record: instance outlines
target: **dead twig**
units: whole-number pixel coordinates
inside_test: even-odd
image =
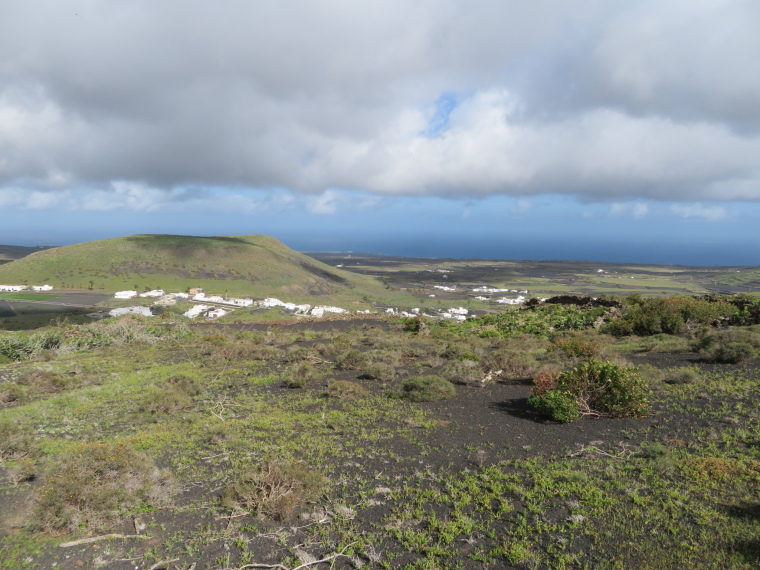
[[[344,554],[346,550],[355,544],[355,542],[349,544],[340,551],[342,552],[335,553],[325,558],[304,563],[291,569],[281,564],[270,565],[257,563],[247,564],[238,568],[237,570],[242,570],[254,568],[263,568],[283,570],[301,570],[308,567],[326,562],[333,561],[339,557],[348,555]]]
[[[168,565],[173,562],[175,562],[179,560],[179,558],[175,558],[177,559],[173,559],[160,561],[152,565],[148,570],[168,569]]]
[[[102,541],[102,540],[113,539],[144,539],[149,537],[142,535],[134,535],[112,534],[108,534],[95,537],[81,539],[60,544],[58,547],[65,548]]]

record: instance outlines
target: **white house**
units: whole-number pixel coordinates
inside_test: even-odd
[[[201,291],[202,292],[199,292],[193,296],[193,300],[197,301],[201,301],[206,299],[206,297],[205,293]]]
[[[53,287],[49,285],[45,284],[47,285],[37,286],[32,286],[33,291],[48,291],[53,289]]]
[[[225,300],[222,296],[215,295],[208,297],[204,299],[209,302],[219,303],[223,303],[226,301]]]
[[[137,296],[137,291],[121,291],[116,293],[115,292],[114,297],[118,299],[128,299],[133,298]]]
[[[231,298],[226,301],[227,304],[243,307],[251,306],[253,303],[253,299],[243,298]]]
[[[151,311],[150,308],[141,306],[132,306],[134,307],[119,308],[110,310],[109,313],[110,316],[119,316],[127,314],[137,314],[145,316],[154,316]]]
[[[206,311],[211,307],[204,305],[195,305],[188,310],[183,315],[191,319],[195,318],[205,311]]]
[[[225,315],[228,312],[221,308],[215,308],[217,309],[209,310],[207,314],[208,318],[218,318]]]
[[[448,310],[448,312],[454,315],[467,315],[469,311],[464,308],[461,307],[457,308],[452,308]]]
[[[0,285],[0,291],[9,292],[16,292],[25,290],[27,287],[23,285]]]
[[[488,301],[489,299],[489,298],[481,296],[476,296],[475,298],[478,300],[484,301]]]
[[[149,297],[160,297],[164,295],[166,293],[162,290],[158,289],[159,290],[154,290],[148,291],[139,295],[139,296],[144,298]]]
[[[525,302],[525,298],[523,296],[519,296],[516,298],[501,298],[496,300],[496,303],[503,304],[516,305],[521,304]]]

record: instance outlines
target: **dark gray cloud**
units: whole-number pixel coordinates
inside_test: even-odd
[[[334,187],[390,194],[466,195],[571,193],[594,201],[641,197],[674,200],[760,200],[760,36],[754,31],[760,19],[760,3],[748,0],[591,0],[477,1],[434,0],[373,2],[325,0],[283,2],[144,0],[116,3],[0,0],[0,183],[9,188],[67,189],[84,186],[112,188],[114,180],[166,189],[187,185],[230,185],[321,193]],[[440,132],[430,133],[436,101],[443,93],[455,93],[458,101]]]

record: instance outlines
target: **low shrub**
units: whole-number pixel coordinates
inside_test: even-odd
[[[737,364],[756,357],[760,348],[760,335],[753,331],[737,329],[729,329],[709,334],[694,343],[692,350],[698,353],[707,362]]]
[[[284,377],[284,383],[286,387],[295,389],[304,387],[319,380],[323,377],[323,373],[308,362],[291,365],[286,371]]]
[[[690,367],[682,367],[668,371],[663,379],[663,382],[674,385],[685,384],[692,384],[702,379],[698,369]]]
[[[568,423],[578,418],[581,414],[578,399],[575,394],[562,390],[551,390],[540,396],[534,394],[529,398],[528,403],[538,412],[542,415],[563,423]]]
[[[674,296],[675,297],[660,297],[648,299],[637,299],[626,308],[622,317],[613,320],[602,327],[602,331],[617,337],[633,335],[647,336],[661,333],[676,334],[695,330],[701,325],[710,324],[719,319],[732,317],[738,313],[737,308],[725,301],[713,301],[699,298]]]
[[[7,461],[16,461],[34,454],[36,447],[36,443],[30,428],[8,420],[0,420],[0,463]]]
[[[71,533],[81,530],[99,532],[107,532],[131,513],[139,509],[164,505],[169,501],[175,490],[172,480],[166,473],[159,470],[150,459],[119,443],[106,444],[96,443],[87,443],[52,463],[46,471],[31,514],[30,529],[51,534]]]
[[[414,402],[431,402],[440,401],[452,398],[456,395],[456,390],[451,382],[443,378],[431,375],[411,378],[405,381],[402,385],[402,397]]]
[[[170,384],[162,384],[164,385],[151,386],[146,388],[139,397],[137,401],[137,407],[138,411],[150,417],[152,420],[157,421],[163,417],[180,411],[188,408],[192,405],[192,401],[189,395],[178,387]]]
[[[558,421],[567,422],[581,415],[620,417],[638,417],[647,412],[649,389],[646,381],[633,368],[625,368],[612,363],[589,360],[572,369],[551,377],[549,382],[541,376],[538,377],[528,403],[540,413]],[[577,405],[577,413],[574,405],[568,403],[573,398]]]
[[[350,350],[337,358],[337,366],[343,370],[359,370],[368,364],[369,360],[367,355],[358,350]]]
[[[73,378],[60,375],[52,371],[38,368],[32,368],[21,373],[16,379],[16,383],[27,388],[28,394],[51,393],[56,393],[77,386]]]
[[[440,355],[451,360],[466,360],[479,361],[481,357],[482,349],[472,344],[460,342],[448,344]]]
[[[526,352],[515,347],[508,347],[495,350],[487,355],[480,361],[481,369],[485,374],[491,371],[502,370],[502,377],[507,378],[516,379],[531,378],[539,371],[540,365],[536,358],[533,354]]]
[[[331,383],[324,394],[329,397],[346,400],[354,400],[361,399],[369,395],[369,392],[359,384],[349,381],[339,380]]]
[[[189,396],[195,396],[201,393],[204,387],[204,382],[199,376],[191,376],[183,374],[169,376],[165,382],[165,386],[173,387],[183,392]]]
[[[467,385],[481,381],[484,376],[478,363],[470,360],[462,360],[464,361],[455,362],[444,368],[441,373],[449,382]]]
[[[320,496],[326,487],[326,479],[322,474],[299,462],[279,462],[268,459],[261,467],[249,467],[243,470],[227,488],[222,498],[223,505],[232,510],[240,510],[262,517],[266,517],[276,520],[283,520],[288,518],[299,508]]]
[[[388,364],[380,362],[374,362],[363,368],[360,378],[368,379],[385,382],[391,381],[396,378],[396,369],[392,366]]]
[[[597,356],[600,350],[599,344],[595,342],[572,336],[568,337],[558,337],[552,340],[549,350],[558,350],[563,351],[567,356],[586,359],[593,358]]]

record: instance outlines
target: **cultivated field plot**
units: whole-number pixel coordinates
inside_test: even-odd
[[[246,327],[155,325],[132,317],[0,337],[0,475],[0,567],[7,568],[369,568],[755,568],[760,562],[760,359],[760,331],[757,325],[653,335],[620,334],[628,327],[652,326],[655,309],[667,327],[676,322],[664,307],[730,314],[733,320],[749,318],[727,306],[679,302],[632,305],[600,330],[619,334],[616,338],[591,327],[602,310],[554,307],[519,311],[463,325],[388,321]],[[553,421],[528,402],[548,386],[591,366],[602,366],[646,384],[646,404],[630,417],[614,417],[596,405],[568,423]]]
[[[700,267],[645,265],[579,261],[509,261],[468,259],[412,258],[357,254],[309,253],[316,259],[349,271],[376,276],[407,288],[422,287],[429,288],[435,285],[457,285],[461,288],[484,285],[530,290],[531,294],[542,296],[565,294],[594,295],[639,293],[646,296],[683,294],[688,295],[712,292],[733,293],[755,293],[760,291],[760,270],[755,267]],[[464,299],[468,295],[454,294]]]
[[[79,292],[71,291],[58,291],[54,293],[21,292],[17,293],[0,293],[0,330],[25,330],[48,326],[58,320],[68,319],[72,322],[82,323],[89,320],[85,315],[97,310],[97,306],[112,297],[112,295],[86,291]]]

